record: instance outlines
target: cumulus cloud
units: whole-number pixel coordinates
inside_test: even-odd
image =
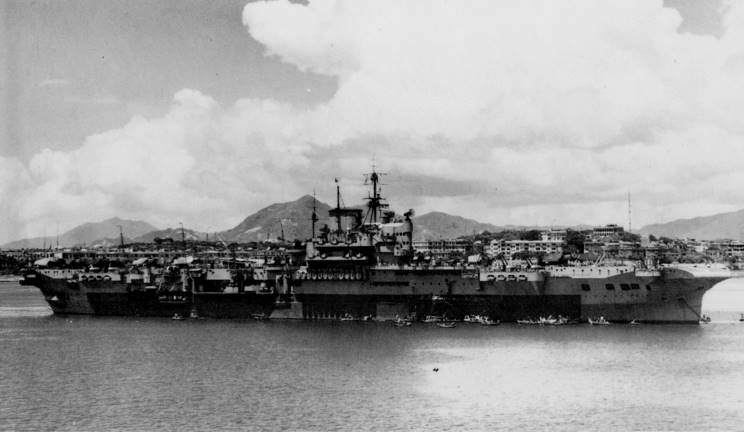
[[[516,1],[428,2],[379,0],[371,1],[312,1],[305,5],[286,1],[248,3],[241,18],[251,36],[264,45],[266,55],[307,71],[335,77],[339,88],[328,101],[308,108],[271,100],[243,99],[227,107],[194,89],[177,92],[170,109],[163,117],[136,117],[120,128],[88,137],[77,150],[65,152],[47,150],[36,155],[27,166],[5,159],[16,189],[26,191],[14,198],[10,214],[32,231],[55,217],[71,223],[114,215],[145,218],[165,226],[179,221],[224,230],[252,211],[275,201],[293,199],[336,176],[344,178],[347,201],[354,202],[364,194],[359,174],[369,170],[372,157],[388,172],[394,207],[446,211],[496,223],[603,223],[624,221],[626,192],[632,191],[639,224],[744,207],[743,170],[744,124],[741,120],[744,86],[744,7],[735,2],[726,9],[724,35],[717,37],[679,32],[681,16],[658,1]]]
[[[456,182],[491,182],[500,193],[455,194],[449,206],[442,200],[427,200],[425,207],[444,206],[462,211],[482,206],[478,216],[496,221],[520,208],[552,212],[560,222],[600,222],[624,219],[623,201],[628,189],[639,199],[663,205],[698,203],[693,212],[744,206],[744,193],[719,184],[723,176],[738,176],[743,132],[740,117],[744,80],[743,7],[730,4],[724,21],[727,32],[720,38],[677,32],[682,20],[676,9],[664,8],[661,1],[578,2],[470,2],[466,5],[449,2],[311,2],[308,6],[283,2],[250,3],[242,16],[252,35],[266,46],[267,54],[309,70],[339,77],[338,94],[317,112],[343,123],[322,132],[341,154],[347,154],[348,142],[367,135],[384,136],[380,158],[409,174],[436,176]],[[614,203],[600,211],[585,211],[604,201]],[[474,206],[472,200],[483,200],[486,205]],[[690,208],[680,216],[695,215]]]

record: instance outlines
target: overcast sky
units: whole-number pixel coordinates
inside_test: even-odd
[[[286,2],[204,1],[0,1],[0,122],[0,242],[68,229],[80,223],[115,216],[146,220],[160,227],[184,225],[211,231],[229,229],[249,214],[271,203],[293,200],[316,189],[321,200],[333,201],[333,177],[340,178],[346,203],[358,203],[365,192],[361,183],[373,160],[386,175],[385,193],[395,209],[438,210],[497,224],[628,224],[627,195],[632,194],[633,226],[744,208],[744,6],[741,2],[624,0],[614,1],[312,1],[307,5]]]

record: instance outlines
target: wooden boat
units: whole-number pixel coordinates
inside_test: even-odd
[[[609,325],[611,324],[609,321],[605,320],[603,316],[598,319],[594,320],[592,318],[588,318],[588,321],[590,325]]]

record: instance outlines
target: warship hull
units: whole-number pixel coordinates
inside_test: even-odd
[[[171,317],[175,315],[186,316],[192,315],[207,318],[250,318],[259,315],[269,316],[276,308],[278,296],[270,293],[260,293],[256,291],[232,292],[189,292],[181,290],[158,290],[153,287],[145,287],[140,284],[131,284],[115,278],[122,278],[117,274],[99,274],[84,281],[78,280],[72,281],[71,276],[82,273],[66,270],[45,270],[26,275],[24,284],[38,287],[52,310],[56,314],[85,314],[90,315]]]
[[[258,314],[274,318],[297,319],[339,319],[343,317],[358,319],[391,320],[403,317],[413,317],[420,320],[429,315],[445,316],[449,319],[460,320],[467,315],[485,315],[505,322],[559,315],[580,320],[599,317],[615,322],[696,323],[700,320],[703,295],[717,283],[730,277],[722,274],[696,275],[686,270],[670,269],[660,272],[596,270],[579,276],[541,272],[501,272],[481,273],[459,269],[411,269],[394,268],[372,270],[363,275],[352,276],[335,274],[299,275],[292,283],[292,296],[252,291],[238,292],[190,292],[181,290],[165,291],[129,284],[116,274],[103,274],[87,280],[70,282],[70,270],[37,271],[26,277],[25,284],[38,286],[53,311],[58,314],[80,314],[134,316],[169,316],[196,313],[200,317],[223,318],[248,318]]]
[[[428,315],[445,316],[449,319],[460,320],[467,315],[485,315],[505,322],[560,315],[581,320],[600,317],[618,322],[677,323],[698,323],[701,317],[703,295],[716,284],[730,277],[724,274],[708,275],[696,275],[688,271],[675,269],[654,272],[616,269],[588,269],[581,275],[552,274],[548,272],[497,272],[481,274],[476,277],[467,271],[431,272],[424,270],[387,270],[371,272],[367,280],[328,280],[324,277],[300,281],[295,288],[296,297],[303,305],[303,318],[318,319],[334,319],[344,315],[359,316],[372,316],[377,319],[388,320],[406,316],[424,317]]]

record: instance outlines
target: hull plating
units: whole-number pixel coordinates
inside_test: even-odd
[[[428,315],[446,315],[452,319],[462,319],[465,315],[480,314],[504,321],[512,321],[550,315],[584,319],[602,316],[611,321],[674,322],[698,323],[704,293],[726,277],[697,277],[679,272],[664,276],[639,276],[631,272],[605,277],[526,277],[522,280],[494,280],[480,281],[471,277],[457,277],[452,272],[430,273],[418,271],[379,271],[364,280],[295,280],[293,304],[281,302],[278,295],[252,292],[234,293],[191,293],[180,291],[161,292],[133,288],[112,276],[92,280],[71,282],[65,273],[37,273],[26,282],[39,287],[55,313],[157,316],[187,315],[194,309],[201,317],[224,318],[246,318],[256,314],[284,318],[311,319],[336,319],[349,315],[356,318],[366,317],[381,320],[393,319],[397,316],[414,315],[420,319]]]

